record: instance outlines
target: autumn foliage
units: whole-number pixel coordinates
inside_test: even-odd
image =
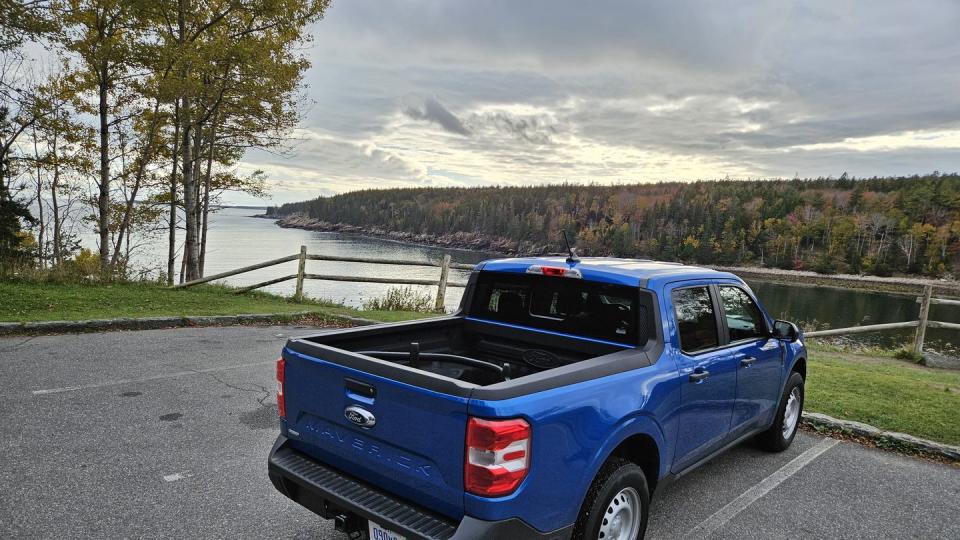
[[[823,273],[914,274],[941,276],[960,270],[960,175],[935,173],[930,175],[892,178],[749,181],[709,181],[605,186],[568,184],[531,187],[498,187],[365,190],[286,205],[271,210],[279,216],[301,214],[326,222],[429,235],[467,232],[510,241],[517,252],[540,253],[560,250],[560,230],[574,234],[582,254],[640,257],[720,265],[757,265],[789,269],[815,270]]]

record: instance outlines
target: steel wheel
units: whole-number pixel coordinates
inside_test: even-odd
[[[799,387],[794,387],[789,396],[784,412],[784,418],[782,428],[782,435],[785,440],[790,438],[797,426],[800,417],[801,409],[801,396]]]
[[[632,540],[636,539],[640,529],[642,517],[642,503],[638,493],[633,487],[626,487],[616,494],[607,506],[598,535],[598,540]]]

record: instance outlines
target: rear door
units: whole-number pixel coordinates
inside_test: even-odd
[[[444,394],[352,369],[330,361],[285,349],[285,383],[287,430],[289,438],[297,449],[341,470],[402,497],[457,519],[463,515],[463,468],[467,405],[467,398]],[[329,350],[328,359],[345,353],[325,346],[317,346],[317,357]]]
[[[736,393],[736,365],[732,353],[721,348],[721,325],[718,315],[720,311],[714,290],[708,282],[695,283],[684,282],[667,289],[669,300],[665,312],[670,314],[673,323],[670,339],[678,367],[681,389],[681,403],[678,419],[679,423],[673,470],[678,472],[710,454],[725,442],[730,428]]]
[[[768,321],[751,292],[740,284],[719,282],[716,286],[723,314],[722,318],[724,333],[722,337],[734,358],[737,370],[736,399],[734,410],[731,436],[735,437],[755,427],[761,427],[771,420],[774,408],[778,405],[782,368],[783,350],[780,341],[772,338]]]

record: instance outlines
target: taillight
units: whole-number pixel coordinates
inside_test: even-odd
[[[285,399],[284,392],[285,370],[285,360],[281,357],[276,363],[277,394],[276,395],[278,409],[278,413],[281,418],[285,418]]]
[[[512,493],[520,484],[526,475],[530,464],[531,432],[529,424],[521,419],[499,420],[487,420],[476,418],[470,418],[467,427],[465,465],[465,490],[472,494],[489,497],[502,496]]]

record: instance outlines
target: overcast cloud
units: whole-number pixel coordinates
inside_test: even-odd
[[[244,169],[264,168],[271,177],[275,203],[370,187],[510,185],[568,181],[613,183],[724,178],[908,174],[960,170],[960,3],[955,0],[783,1],[551,1],[335,0],[325,19],[315,26],[307,94],[310,102],[296,148],[288,157],[252,151],[244,160]]]

